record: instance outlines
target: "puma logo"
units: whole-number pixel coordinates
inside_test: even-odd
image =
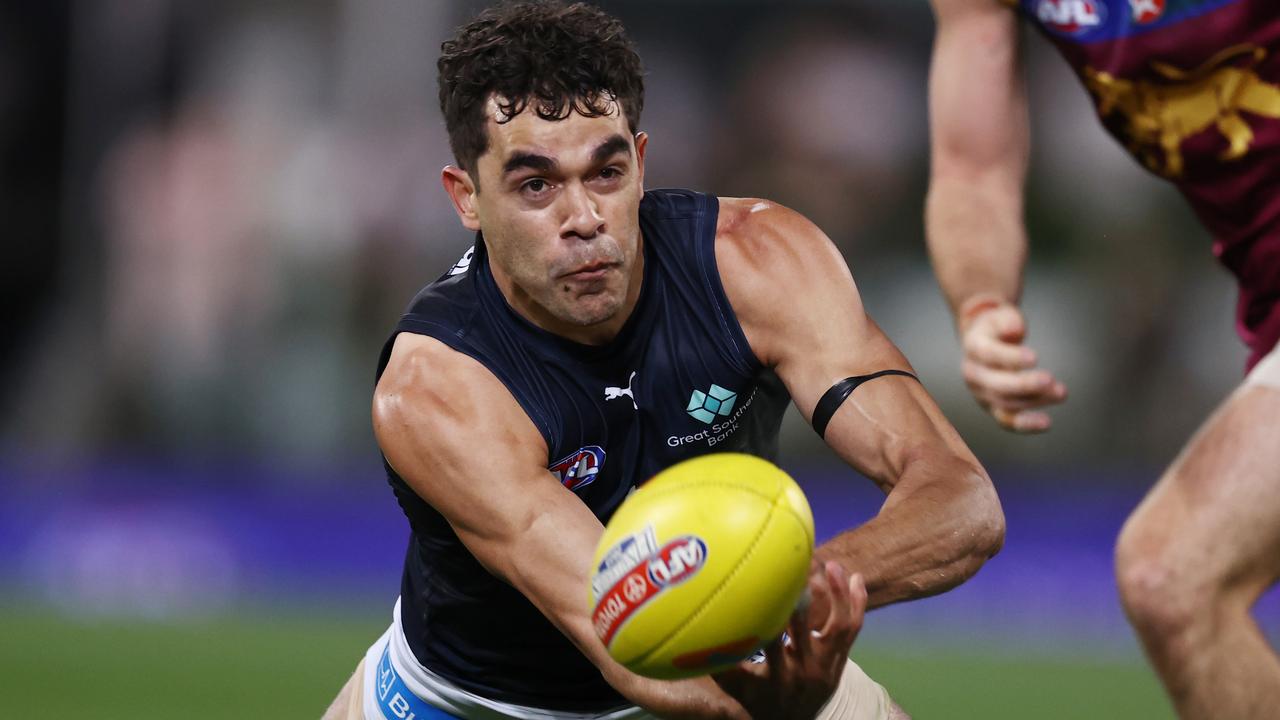
[[[638,405],[636,405],[632,389],[632,385],[637,372],[633,371],[629,377],[628,384],[625,388],[615,387],[605,387],[605,401],[611,400],[626,396],[631,400],[634,409],[638,410]]]

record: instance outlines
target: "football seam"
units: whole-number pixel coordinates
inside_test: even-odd
[[[777,493],[771,496],[754,488],[726,481],[707,481],[697,484],[701,486],[707,486],[739,489],[755,495],[770,502],[775,509],[780,506],[780,500],[786,496],[786,490],[785,485],[780,486]],[[812,509],[808,520],[804,517],[789,503],[784,503],[786,511],[793,516],[804,529],[813,531],[807,533],[811,547],[816,545],[816,530],[812,516]],[[688,489],[688,485],[657,488],[652,490],[649,496],[655,497],[675,491]]]
[[[688,490],[691,486],[702,487],[711,487],[732,488],[748,492],[776,504],[777,498],[785,492],[784,488],[779,487],[779,492],[773,495],[767,494],[755,488],[727,481],[704,481],[695,483],[662,488],[652,488],[646,496],[655,497],[677,491]],[[644,490],[643,485],[637,493]]]
[[[816,545],[816,524],[811,515],[807,519],[800,514],[789,502],[785,506],[785,511],[791,515],[803,529],[805,529],[812,550]],[[775,500],[775,509],[778,505],[779,498]]]
[[[765,522],[760,527],[747,549],[733,569],[721,581],[712,592],[707,595],[705,600],[695,613],[684,620],[682,624],[657,643],[651,650],[638,658],[634,662],[640,663],[659,653],[684,629],[693,623],[704,614],[714,601],[734,577],[738,575],[749,559],[759,547],[761,538],[774,520],[777,507],[777,497],[774,497]],[[769,497],[764,494],[752,491],[757,495],[763,497]],[[729,484],[734,487],[738,486]]]

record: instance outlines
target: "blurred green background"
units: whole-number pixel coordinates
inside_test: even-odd
[[[0,615],[0,670],[6,679],[5,714],[11,717],[65,717],[71,715],[107,719],[182,717],[194,720],[240,717],[318,717],[354,667],[353,652],[386,629],[378,613],[328,608],[278,613],[257,609],[195,622],[160,624],[115,620],[71,623],[34,606],[5,606]],[[1051,720],[1074,718],[1154,718],[1173,717],[1152,675],[1134,660],[1095,658],[1083,649],[1069,655],[1021,654],[1006,647],[928,648],[880,640],[859,643],[855,657],[865,670],[888,688],[898,703],[918,718],[991,719],[1036,717]]]

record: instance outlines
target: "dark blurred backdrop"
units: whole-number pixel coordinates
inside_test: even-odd
[[[440,41],[484,4],[461,0],[346,0],[242,2],[17,0],[0,4],[0,288],[8,321],[0,340],[0,595],[55,624],[101,617],[173,623],[243,613],[245,606],[287,608],[355,602],[365,630],[382,626],[398,588],[398,564],[407,532],[382,477],[367,410],[379,346],[415,290],[447,269],[470,244],[438,184],[439,169],[451,160],[435,97],[435,61]],[[1026,293],[1032,343],[1072,392],[1046,436],[1016,437],[997,430],[964,391],[951,324],[926,262],[921,218],[928,166],[925,91],[932,22],[926,3],[891,0],[734,1],[621,0],[602,4],[625,20],[648,66],[644,128],[651,136],[647,183],[775,199],[809,215],[841,246],[873,316],[901,347],[1000,485],[1010,516],[1009,548],[978,579],[954,595],[872,615],[867,643],[897,646],[896,637],[949,636],[1054,657],[1077,645],[1105,648],[1141,668],[1110,588],[1110,545],[1123,517],[1203,417],[1239,381],[1245,353],[1231,330],[1234,287],[1209,254],[1209,239],[1171,189],[1142,174],[1099,128],[1084,91],[1042,40],[1028,33],[1026,50],[1035,139],[1027,218],[1034,242]],[[843,472],[794,411],[785,428],[783,461],[817,498],[824,533],[875,511],[876,493]],[[351,644],[325,668],[350,667],[364,647]]]

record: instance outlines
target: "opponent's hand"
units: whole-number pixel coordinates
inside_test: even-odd
[[[765,663],[746,661],[735,668],[713,676],[725,691],[739,701],[752,717],[811,720],[827,701],[839,684],[852,645],[862,625],[867,603],[867,594],[861,575],[848,576],[837,562],[828,562],[821,566],[815,565],[811,572],[808,585],[811,601],[793,615],[786,642],[781,638],[765,647]]]
[[[1049,415],[1038,409],[1062,402],[1066,397],[1066,387],[1051,372],[1037,367],[1037,357],[1035,351],[1023,345],[1026,332],[1026,323],[1019,309],[1008,301],[988,298],[974,298],[959,310],[959,331],[964,355],[962,370],[965,381],[975,398],[1004,428],[1018,432],[1042,432],[1049,429],[1051,422]]]

